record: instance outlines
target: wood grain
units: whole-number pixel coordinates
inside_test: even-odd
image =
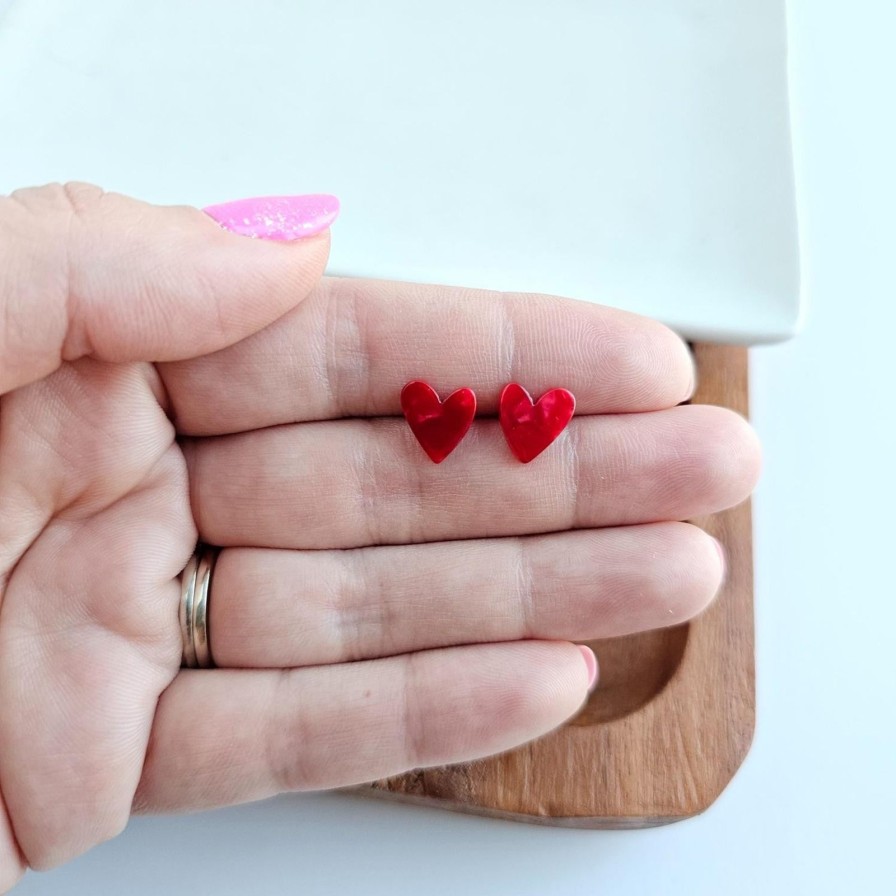
[[[722,592],[708,610],[688,624],[649,633],[591,643],[601,663],[600,685],[580,715],[552,734],[516,750],[474,763],[419,771],[365,785],[360,792],[528,822],[589,828],[634,828],[664,824],[696,815],[712,804],[734,775],[749,749],[754,730],[755,704],[751,511],[748,503],[711,517],[693,520],[722,541],[727,551],[728,573]],[[700,344],[695,347],[700,383],[693,402],[724,405],[746,415],[748,411],[747,349]]]

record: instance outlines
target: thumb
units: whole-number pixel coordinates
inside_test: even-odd
[[[338,213],[338,200],[331,196],[269,197],[210,207],[204,213],[192,207],[158,207],[82,183],[25,189],[0,198],[0,394],[50,374],[63,362],[88,355],[111,362],[176,360],[202,355],[234,343],[269,324],[301,301],[317,283],[326,265],[329,247],[328,227]]]

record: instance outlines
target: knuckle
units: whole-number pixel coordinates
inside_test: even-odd
[[[56,214],[64,217],[79,216],[96,205],[106,193],[101,188],[84,182],[71,181],[69,182],[54,182],[39,186],[19,189],[11,193],[9,198],[28,212],[43,216]]]
[[[52,372],[64,356],[74,306],[71,287],[71,238],[73,215],[62,183],[22,189],[0,198],[0,389],[10,388]],[[40,319],[40,326],[35,326],[35,319]]]
[[[60,189],[61,199],[70,213],[77,218],[81,218],[86,213],[91,211],[102,201],[106,194],[102,188],[91,184],[75,181],[63,183]]]

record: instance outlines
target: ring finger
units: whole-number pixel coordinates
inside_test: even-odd
[[[663,523],[615,529],[591,530],[542,536],[365,548],[348,551],[295,551],[237,548],[224,550],[216,563],[209,626],[215,663],[222,667],[283,668],[365,660],[434,648],[495,641],[535,639],[591,640],[680,623],[700,612],[717,591],[724,569],[717,542],[698,528],[684,523]]]

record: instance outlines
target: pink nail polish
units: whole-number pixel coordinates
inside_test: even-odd
[[[578,645],[586,664],[588,672],[588,691],[592,692],[596,684],[598,676],[598,664],[594,652],[588,647],[584,645]]]
[[[340,208],[339,199],[327,193],[295,196],[276,196],[249,198],[206,207],[202,210],[225,229],[248,237],[279,241],[290,241],[313,236],[327,229],[337,217]]]

